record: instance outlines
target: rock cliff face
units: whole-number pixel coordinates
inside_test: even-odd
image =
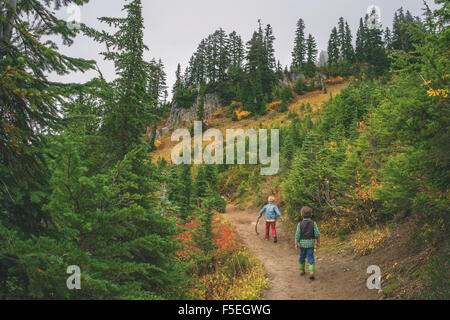
[[[193,106],[189,108],[185,108],[181,107],[175,103],[173,105],[168,119],[166,124],[168,128],[180,127],[190,125],[193,121],[197,119],[197,114],[200,103],[200,96],[198,96]],[[205,118],[213,114],[217,110],[221,108],[218,94],[213,93],[211,94],[205,94],[204,111]]]

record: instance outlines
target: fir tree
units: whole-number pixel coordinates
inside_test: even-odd
[[[343,39],[342,49],[342,53],[343,57],[347,62],[352,63],[354,62],[354,55],[355,55],[353,46],[352,41],[352,36],[350,28],[348,23],[346,21],[345,24],[345,31]]]
[[[297,23],[297,27],[296,32],[294,43],[294,48],[292,54],[293,61],[292,62],[292,68],[299,70],[303,68],[305,62],[306,56],[306,46],[305,29],[305,25],[303,19],[299,19]]]
[[[307,61],[305,67],[305,71],[306,75],[310,77],[314,76],[316,69],[316,60],[318,52],[317,46],[314,37],[310,34],[309,33],[306,44],[307,50]]]
[[[105,112],[103,127],[104,134],[110,137],[111,141],[110,147],[115,156],[119,159],[129,152],[134,146],[139,144],[147,126],[156,116],[148,108],[155,104],[155,100],[147,89],[150,80],[148,71],[151,67],[150,63],[145,62],[143,56],[148,47],[143,43],[143,35],[144,25],[142,13],[142,5],[140,0],[132,0],[123,7],[127,14],[126,18],[98,18],[102,22],[119,29],[115,33],[111,34],[105,31],[101,32],[84,26],[84,32],[95,40],[106,45],[107,51],[102,53],[106,60],[113,61],[118,77],[112,85],[117,93],[115,98]]]
[[[339,48],[339,37],[338,32],[336,27],[335,26],[332,30],[328,44],[328,60],[330,64],[337,64],[339,60],[340,53]]]
[[[393,49],[392,40],[392,34],[390,29],[388,28],[390,27],[386,27],[385,31],[384,32],[384,38],[383,40],[385,48],[388,53],[391,53]]]
[[[366,58],[365,54],[366,38],[366,28],[363,21],[363,18],[360,18],[359,27],[357,33],[355,52],[356,61],[359,62],[364,62]]]

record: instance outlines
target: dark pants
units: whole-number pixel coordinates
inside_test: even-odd
[[[299,257],[300,267],[303,271],[304,270],[306,258],[308,261],[309,267],[309,271],[313,272],[315,268],[314,251],[314,247],[312,248],[300,248],[300,259]]]
[[[269,235],[270,227],[272,230],[272,236],[275,237],[277,236],[276,229],[276,221],[270,222],[266,221],[266,229],[265,238],[268,239],[269,239]]]

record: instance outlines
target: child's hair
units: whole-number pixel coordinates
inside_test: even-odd
[[[273,196],[269,196],[268,198],[268,202],[273,202],[275,199],[275,197]]]
[[[302,217],[307,218],[311,218],[312,216],[312,209],[310,207],[306,206],[304,206],[303,208],[302,206],[301,213],[300,211]]]

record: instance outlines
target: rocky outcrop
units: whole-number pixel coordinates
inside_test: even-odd
[[[285,73],[284,71],[283,76],[283,77],[280,82],[280,85],[282,88],[294,85],[300,77],[304,79],[306,78],[305,74],[296,72],[291,72]],[[316,77],[316,81],[320,82],[328,78],[325,74],[318,72],[316,72],[315,79]]]
[[[166,125],[171,128],[185,126],[189,125],[198,118],[198,110],[200,103],[200,96],[198,96],[193,106],[189,108],[180,107],[176,102],[173,105],[168,119]],[[204,105],[204,112],[205,118],[211,115],[216,111],[221,108],[218,94],[213,93],[211,94],[205,94]]]

